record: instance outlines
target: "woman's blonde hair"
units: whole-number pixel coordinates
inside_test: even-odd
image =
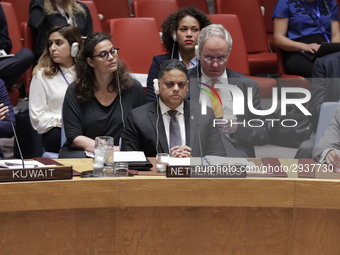
[[[65,5],[61,7],[65,9],[64,10],[72,19],[75,23],[75,14],[78,13],[83,13],[81,14],[86,15],[85,11],[80,4],[75,1],[77,0],[65,0]],[[54,14],[59,13],[59,11],[56,6],[55,1],[56,0],[44,0],[44,5],[45,11],[47,15],[51,15]]]
[[[81,34],[77,27],[67,24],[63,24],[65,25],[59,25],[52,27],[50,31],[48,33],[46,38],[45,47],[44,51],[37,64],[33,71],[33,75],[37,75],[36,74],[42,67],[43,69],[43,75],[49,78],[57,74],[59,70],[59,64],[55,63],[52,59],[50,55],[49,46],[49,38],[51,34],[55,32],[59,32],[68,42],[71,47],[72,43],[77,42],[78,44],[79,49],[78,53],[76,57],[78,57],[83,45],[83,41],[81,37]]]

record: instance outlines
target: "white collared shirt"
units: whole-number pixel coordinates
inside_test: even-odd
[[[170,146],[170,123],[171,117],[167,111],[172,110],[162,102],[160,98],[159,99],[159,103],[162,116],[165,130],[168,144],[169,148],[169,152],[171,155]],[[182,145],[186,145],[186,138],[185,127],[184,108],[184,102],[183,102],[174,110],[177,110],[176,116],[178,120],[180,128],[180,130]]]
[[[70,68],[66,68],[60,67],[64,75],[64,77],[60,71],[57,74],[49,78],[46,77],[43,73],[43,67],[33,76],[30,88],[29,110],[31,123],[34,129],[38,131],[38,133],[42,134],[47,132],[54,127],[61,125],[61,111],[64,98],[68,85],[66,79],[70,85],[76,78],[75,65]],[[65,75],[66,81],[64,78]]]
[[[228,77],[225,69],[223,74],[219,77],[217,79],[219,84],[223,84],[223,88],[220,88],[220,95],[222,103],[223,117],[223,119],[237,119],[236,115],[233,114],[233,100],[232,95],[229,89],[227,88],[230,86],[235,86],[228,83]],[[211,98],[209,94],[201,90],[200,92],[199,101],[201,104],[202,100],[206,100],[207,106],[212,107],[211,100]],[[205,74],[202,68],[201,69],[201,82],[210,85],[212,84],[212,79]],[[203,85],[199,85],[202,87],[203,86],[205,90],[206,89],[210,91],[211,90],[207,87]],[[205,99],[202,98],[205,97]]]
[[[189,63],[189,67],[188,70],[192,68],[197,66],[198,64],[198,60],[196,59],[196,55],[195,57],[191,59]],[[180,53],[178,50],[179,60],[182,61],[184,63]]]

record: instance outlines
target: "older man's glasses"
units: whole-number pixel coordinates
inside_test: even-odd
[[[220,65],[222,65],[226,63],[227,62],[227,58],[225,57],[220,57],[216,58],[210,57],[204,57],[204,61],[209,64],[213,64],[213,62],[217,62]]]
[[[94,56],[93,55],[93,59],[95,57],[101,57],[99,58],[107,60],[109,55],[110,54],[112,54],[110,55],[114,57],[118,56],[118,52],[119,48],[113,48],[109,51],[102,51],[98,54]]]

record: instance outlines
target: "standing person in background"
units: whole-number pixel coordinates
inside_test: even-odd
[[[198,62],[195,56],[195,46],[197,43],[197,38],[201,29],[207,26],[211,23],[209,19],[202,11],[198,10],[193,7],[181,9],[174,13],[169,15],[164,21],[162,25],[162,40],[168,54],[159,55],[154,57],[149,72],[147,80],[147,99],[149,102],[157,100],[153,87],[153,79],[157,78],[160,66],[165,60],[172,59],[178,59],[184,63],[188,69],[195,67]]]
[[[274,20],[274,41],[276,46],[284,51],[284,66],[287,73],[298,75],[305,77],[312,77],[313,61],[304,55],[311,52],[313,54],[317,52],[322,42],[340,42],[339,20],[338,7],[335,0],[278,0],[272,16]]]
[[[13,85],[24,73],[33,63],[33,54],[31,50],[23,48],[11,57],[4,59],[0,60],[0,77],[4,82],[7,89],[10,89]],[[12,47],[12,43],[9,37],[7,23],[5,15],[2,7],[0,4],[0,50],[4,50],[6,54],[10,54]]]
[[[79,59],[76,69],[77,71],[77,80],[69,86],[66,93],[63,106],[63,122],[67,141],[61,149],[59,155],[60,158],[82,158],[86,157],[85,151],[90,152],[94,152],[95,136],[110,136],[114,138],[115,149],[117,150],[119,145],[120,135],[125,124],[127,114],[133,109],[146,103],[145,94],[142,85],[131,77],[126,68],[126,66],[120,59],[118,55],[119,49],[115,48],[111,40],[110,35],[102,33],[95,33],[88,36],[84,42],[84,47]]]
[[[89,10],[86,5],[80,2],[73,0],[31,0],[30,5],[29,18],[28,25],[32,28],[35,33],[36,39],[34,50],[34,58],[36,63],[43,52],[46,39],[48,31],[54,26],[68,23],[68,24],[76,26],[79,30],[82,36],[86,36],[92,33],[93,31],[92,19]]]
[[[14,124],[15,124],[15,118],[12,105],[10,103],[6,87],[4,81],[0,79],[0,138],[11,138],[13,135],[13,129],[11,125],[10,119],[6,117],[6,113],[9,112],[11,118]],[[0,149],[0,159],[3,159],[3,154],[1,148]]]
[[[33,127],[38,133],[43,134],[43,146],[46,151],[58,153],[60,148],[62,118],[61,114],[64,97],[69,84],[73,82],[76,78],[75,63],[79,51],[82,47],[83,43],[79,30],[74,26],[67,24],[52,27],[49,32],[45,45],[45,49],[39,60],[38,65],[34,68],[33,77],[30,88],[29,109],[31,123]]]

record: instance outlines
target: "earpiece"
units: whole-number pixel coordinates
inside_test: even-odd
[[[174,42],[177,42],[177,35],[175,30],[172,35],[172,38]]]
[[[197,45],[195,45],[195,55],[197,60],[201,59],[200,58],[199,46]]]
[[[156,95],[156,96],[159,95],[159,82],[157,78],[156,78],[153,80],[154,92]]]
[[[77,42],[73,42],[71,46],[71,50],[70,53],[73,58],[75,58],[77,56],[79,49],[79,44]]]

